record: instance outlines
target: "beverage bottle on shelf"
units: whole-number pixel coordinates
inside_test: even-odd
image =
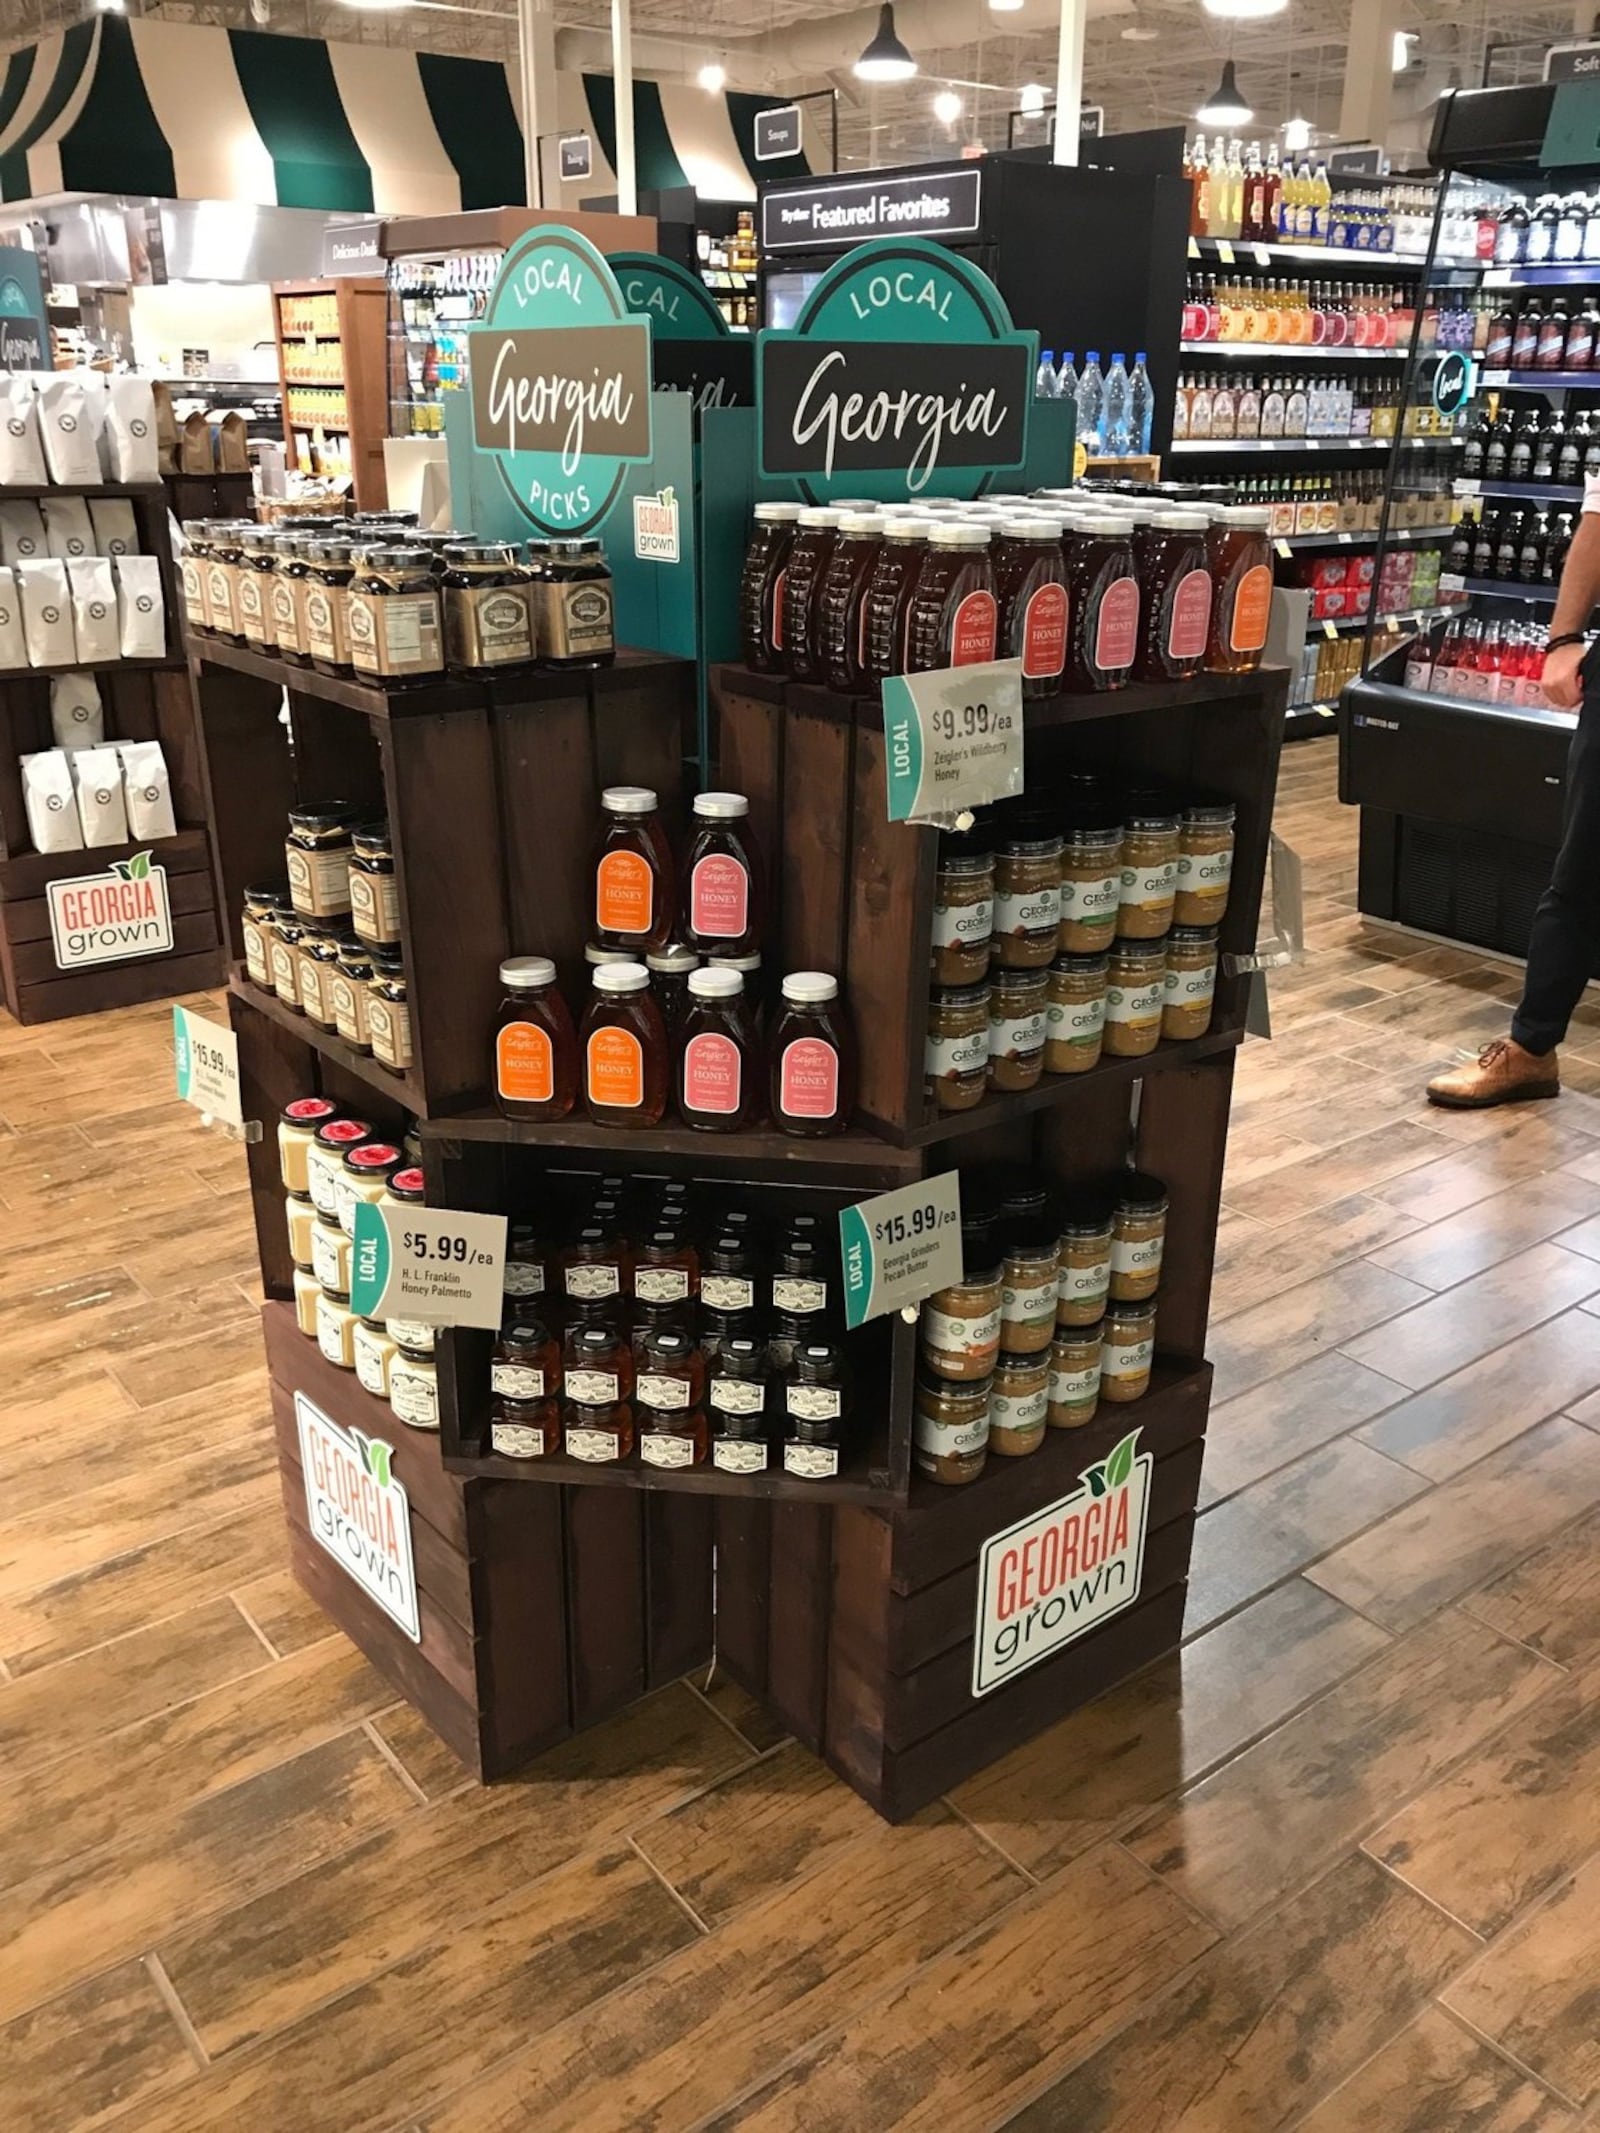
[[[1214,390],[1214,382],[1209,374],[1201,373],[1191,390],[1189,405],[1189,434],[1192,439],[1209,439],[1212,434],[1212,421]]]
[[[1530,218],[1526,204],[1515,199],[1502,208],[1496,220],[1494,262],[1498,265],[1513,265],[1522,263],[1526,256]]]
[[[1507,461],[1507,478],[1514,482],[1524,482],[1531,479],[1534,452],[1538,441],[1539,421],[1537,410],[1531,408],[1518,420],[1514,429]]]
[[[1132,449],[1132,436],[1130,420],[1130,385],[1123,353],[1114,352],[1111,365],[1105,376],[1102,425],[1105,451],[1111,457],[1127,457]]]
[[[1536,368],[1559,371],[1563,358],[1570,319],[1567,303],[1563,296],[1558,295],[1552,299],[1540,324],[1535,356]]]
[[[1252,377],[1246,376],[1240,380],[1237,396],[1235,435],[1240,440],[1258,439],[1261,434],[1261,416],[1262,396],[1260,387]]]
[[[1475,647],[1467,693],[1469,701],[1492,702],[1498,698],[1502,655],[1501,626],[1487,621],[1480,630]]]
[[[1430,692],[1445,695],[1454,695],[1454,675],[1459,664],[1463,647],[1462,624],[1458,621],[1452,621],[1447,626],[1442,639],[1434,654],[1429,682]]]
[[[1303,385],[1297,379],[1287,386],[1285,400],[1284,439],[1304,439],[1308,433],[1308,398]]]
[[[1513,335],[1511,365],[1512,369],[1527,369],[1535,366],[1542,323],[1542,310],[1537,300],[1529,299],[1519,313]]]
[[[1580,413],[1569,422],[1556,461],[1553,478],[1558,485],[1575,486],[1581,479],[1584,455],[1591,438],[1590,419],[1587,411]]]
[[[1326,163],[1319,161],[1311,185],[1312,241],[1321,244],[1327,244],[1332,194]]]
[[[1600,475],[1600,424],[1591,419],[1587,440],[1584,447],[1580,478],[1586,481],[1593,475]]]
[[[1153,427],[1154,389],[1148,372],[1146,351],[1137,351],[1134,370],[1130,382],[1130,410],[1135,452],[1146,455],[1150,452]]]
[[[1559,409],[1539,433],[1534,450],[1530,476],[1532,481],[1548,483],[1554,480],[1558,455],[1566,443],[1566,427]]]
[[[1304,156],[1297,169],[1294,241],[1299,244],[1308,244],[1314,241],[1314,212],[1315,180],[1309,158]]]
[[[1517,574],[1525,514],[1517,511],[1508,511],[1501,514],[1495,528],[1496,537],[1491,575],[1500,580],[1514,580]]]
[[[1279,162],[1277,145],[1274,141],[1268,147],[1262,199],[1260,236],[1268,242],[1277,237],[1279,225],[1279,204],[1283,182]]]
[[[1494,574],[1494,565],[1498,536],[1497,513],[1486,511],[1481,514],[1473,539],[1470,575],[1477,578],[1491,578]]]
[[[1581,193],[1573,192],[1560,204],[1560,217],[1555,236],[1553,258],[1559,263],[1580,262],[1584,255],[1584,244],[1589,216],[1588,204]]]
[[[1553,261],[1555,243],[1560,221],[1560,205],[1556,195],[1548,194],[1541,197],[1534,213],[1530,220],[1524,257],[1528,264],[1546,264]]]
[[[1574,533],[1574,519],[1570,512],[1562,511],[1555,514],[1549,533],[1541,568],[1539,582],[1546,585],[1558,585]]]
[[[1284,435],[1285,407],[1285,389],[1282,380],[1267,380],[1262,395],[1261,406],[1260,435],[1262,439],[1281,439]]]
[[[1510,413],[1502,414],[1491,412],[1491,424],[1485,447],[1483,478],[1498,481],[1506,479],[1510,444]]]
[[[1055,368],[1053,351],[1042,349],[1035,382],[1035,399],[1051,399],[1057,396],[1057,376]]]
[[[1172,431],[1172,439],[1174,443],[1186,440],[1190,434],[1189,421],[1193,388],[1191,380],[1185,375],[1180,375],[1175,389]]]
[[[1104,388],[1097,350],[1089,349],[1077,385],[1076,401],[1078,438],[1082,441],[1089,456],[1099,456],[1103,450],[1103,406]]]
[[[1190,234],[1196,237],[1211,236],[1211,181],[1204,135],[1197,135],[1190,161],[1191,204],[1190,221]]]
[[[1074,354],[1066,350],[1056,375],[1056,398],[1076,405],[1077,385]]]
[[[1212,397],[1211,434],[1216,440],[1233,440],[1237,435],[1237,394],[1231,378],[1225,377],[1215,385]]]
[[[1491,369],[1505,369],[1511,367],[1517,318],[1516,306],[1509,293],[1499,304],[1489,321],[1483,353],[1485,367]]]
[[[1549,540],[1549,522],[1545,512],[1528,513],[1523,524],[1517,555],[1516,576],[1520,581],[1531,585],[1542,583]]]
[[[1433,687],[1433,667],[1434,649],[1428,632],[1419,632],[1408,645],[1403,681],[1407,689],[1427,691]]]
[[[1449,572],[1463,576],[1474,574],[1472,561],[1474,545],[1479,533],[1479,515],[1469,507],[1455,526],[1446,555],[1445,567]]]
[[[1244,190],[1244,167],[1241,143],[1235,138],[1229,142],[1228,165],[1228,228],[1226,234],[1235,239],[1240,237],[1242,225]]]
[[[1265,241],[1271,228],[1266,219],[1266,172],[1259,141],[1250,144],[1245,167],[1245,192],[1241,223],[1241,235],[1248,240]]]
[[[1462,452],[1461,471],[1464,478],[1483,478],[1486,472],[1485,463],[1487,448],[1492,431],[1492,422],[1489,409],[1485,405],[1477,410],[1465,439]]]

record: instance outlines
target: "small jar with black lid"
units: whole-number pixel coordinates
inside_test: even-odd
[[[732,1315],[754,1310],[758,1302],[760,1260],[747,1224],[736,1228],[726,1227],[712,1240],[702,1255],[700,1286],[701,1300],[707,1308]]]
[[[413,1043],[407,981],[402,954],[397,950],[374,947],[370,951],[372,974],[368,986],[368,1023],[373,1057],[396,1073],[408,1070],[413,1062]]]
[[[582,1226],[563,1253],[563,1291],[569,1300],[582,1303],[605,1302],[631,1294],[632,1262],[629,1246],[611,1222],[597,1221]]]
[[[560,1393],[562,1380],[561,1346],[542,1317],[531,1312],[499,1332],[491,1355],[490,1390],[494,1396],[518,1403],[533,1403],[555,1398]]]
[[[354,574],[354,544],[344,539],[322,539],[308,543],[302,607],[303,646],[317,670],[333,675],[353,674],[349,629],[348,594]]]
[[[301,1010],[314,1025],[330,1033],[334,1030],[332,986],[341,934],[328,925],[308,920],[302,923],[301,936],[296,948],[297,981]]]
[[[688,980],[691,973],[700,968],[700,955],[695,949],[681,944],[669,944],[660,950],[648,952],[643,958],[651,980],[651,987],[661,1011],[669,1037],[676,1039],[689,1006]],[[627,960],[626,956],[606,951],[608,959]]]
[[[302,1011],[300,998],[298,948],[304,932],[304,922],[292,914],[283,914],[272,928],[269,953],[273,989],[279,1001],[297,1013]]]
[[[242,936],[247,976],[264,990],[272,988],[271,941],[274,926],[292,910],[289,883],[284,881],[247,887],[244,893]]]
[[[362,943],[352,938],[339,942],[335,966],[328,979],[335,1031],[355,1051],[369,1056],[372,1049],[369,1007],[369,990],[373,967],[370,954]]]
[[[830,1251],[815,1217],[797,1217],[778,1244],[772,1263],[771,1302],[775,1311],[806,1321],[821,1323],[831,1307],[830,1278],[837,1265],[837,1249]]]
[[[396,946],[401,937],[395,864],[387,821],[351,826],[347,885],[351,927],[367,945]]]
[[[570,1456],[591,1463],[615,1463],[630,1456],[633,1448],[633,1412],[634,1362],[627,1339],[613,1326],[590,1321],[569,1329],[564,1356],[563,1407],[564,1447]]]
[[[770,1362],[766,1342],[749,1334],[737,1333],[724,1338],[708,1364],[707,1398],[712,1433],[711,1462],[720,1471],[739,1473],[765,1472],[769,1455],[769,1426],[768,1413]]]
[[[645,1362],[636,1379],[636,1403],[641,1463],[671,1470],[705,1464],[709,1442],[705,1405],[706,1365],[695,1339],[685,1331],[669,1329],[652,1333],[647,1340]]]
[[[1153,1364],[1157,1311],[1155,1296],[1136,1299],[1112,1299],[1108,1302],[1102,1332],[1100,1399],[1113,1403],[1127,1403],[1142,1397],[1149,1389]]]
[[[508,1224],[506,1251],[503,1266],[503,1296],[508,1304],[514,1301],[538,1299],[554,1292],[555,1251],[539,1224],[529,1219],[513,1218]]]
[[[350,911],[349,867],[352,854],[351,826],[357,812],[348,802],[335,802],[289,810],[289,832],[285,847],[286,869],[293,908],[301,917],[323,921],[346,918]]]
[[[533,661],[533,645],[530,610],[524,571],[517,565],[511,544],[495,541],[459,541],[443,549],[442,589],[446,659],[451,672],[472,676],[524,667]]]
[[[360,547],[353,556],[354,568],[347,595],[348,646],[352,666],[359,677],[379,681],[385,688],[401,688],[434,680],[444,671],[439,598],[428,549],[386,543]]]
[[[389,1368],[390,1410],[408,1427],[431,1431],[440,1427],[437,1379],[432,1328],[420,1328],[415,1322],[392,1320],[387,1322],[387,1330],[398,1346]]]
[[[1161,1278],[1169,1202],[1165,1183],[1149,1174],[1130,1170],[1121,1173],[1115,1187],[1111,1242],[1109,1293],[1114,1300],[1136,1300],[1154,1296]]]
[[[633,1294],[641,1304],[680,1305],[691,1303],[700,1293],[700,1272],[698,1254],[683,1228],[675,1224],[656,1229],[638,1243],[634,1254]]]
[[[541,665],[567,668],[596,667],[613,663],[615,656],[613,581],[601,541],[595,538],[555,538],[544,544],[536,562],[531,566],[529,587],[536,655]]]
[[[850,1400],[848,1369],[840,1343],[810,1340],[795,1347],[784,1385],[784,1471],[800,1478],[821,1479],[837,1476]]]

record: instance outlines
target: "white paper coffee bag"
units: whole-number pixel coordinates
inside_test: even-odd
[[[58,853],[81,849],[83,840],[68,755],[56,749],[21,756],[20,763],[26,814],[35,849],[41,853]]]
[[[26,373],[0,372],[0,486],[41,487],[47,480],[36,401],[31,377]]]
[[[39,418],[49,479],[64,486],[99,486],[102,476],[94,422],[95,410],[79,374],[70,372],[37,373]]]
[[[121,657],[126,658],[159,658],[165,655],[165,615],[159,560],[154,556],[126,555],[115,557],[113,564],[117,587]]]
[[[22,562],[42,559],[48,555],[46,532],[39,504],[30,500],[0,500],[0,561],[13,568]]]
[[[86,664],[115,660],[120,656],[118,607],[111,559],[97,556],[74,559],[66,567],[71,590],[76,658]]]
[[[127,843],[129,839],[120,759],[114,746],[76,750],[68,759],[76,787],[78,811],[85,847],[92,847]]]
[[[51,559],[18,563],[15,573],[20,593],[28,661],[33,667],[65,667],[74,664],[76,653],[66,565]]]
[[[15,578],[9,567],[0,566],[0,670],[8,670],[27,666],[28,662],[25,634],[23,630],[20,599]]]
[[[48,554],[65,561],[98,553],[87,500],[81,497],[48,496],[42,502]]]
[[[98,498],[90,500],[88,506],[93,532],[92,552],[108,556],[137,553],[139,549],[138,529],[132,503],[126,498]]]
[[[150,379],[122,374],[106,379],[106,435],[109,448],[111,479],[126,483],[154,483],[160,475],[154,395]]]
[[[74,672],[51,677],[51,715],[53,735],[57,747],[68,751],[87,746],[100,746],[105,740],[103,707],[97,683],[92,675]]]
[[[170,775],[160,742],[152,741],[118,743],[118,753],[122,762],[126,805],[130,836],[139,840],[169,837],[176,833]]]

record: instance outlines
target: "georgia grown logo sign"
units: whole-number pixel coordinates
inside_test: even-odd
[[[481,322],[468,328],[474,437],[478,449],[489,456],[522,517],[544,534],[579,535],[598,524],[622,486],[627,465],[652,457],[650,324],[630,312],[604,255],[574,230],[539,224],[508,251]]]
[[[1122,1439],[1102,1461],[1084,1470],[1079,1486],[1064,1498],[987,1540],[980,1558],[972,1688],[974,1697],[991,1692],[1135,1603],[1140,1595],[1153,1460],[1149,1453],[1136,1453],[1138,1429]]]
[[[172,952],[174,944],[166,870],[145,851],[111,863],[104,871],[48,883],[47,896],[53,948],[58,969],[75,970],[105,963]]]
[[[422,1641],[407,1492],[393,1475],[391,1446],[382,1439],[341,1428],[299,1392],[294,1399],[310,1529],[314,1539],[414,1642]]]
[[[812,503],[848,493],[890,503],[924,496],[969,499],[981,493],[997,472],[1023,466],[1038,357],[1038,335],[1015,330],[1000,293],[986,276],[944,246],[905,238],[860,245],[828,270],[806,300],[793,331],[764,331],[756,345],[761,473],[791,480]]]

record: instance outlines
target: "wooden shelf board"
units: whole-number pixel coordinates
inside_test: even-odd
[[[1154,709],[1197,708],[1208,703],[1261,694],[1264,675],[1283,670],[1264,665],[1253,672],[1235,675],[1203,673],[1186,682],[1130,682],[1118,690],[1023,699],[1024,733],[1088,722],[1130,716]],[[809,685],[796,685],[807,689],[806,706],[819,708],[830,699],[842,715],[851,710],[858,723],[881,731],[884,713],[880,696],[843,697]],[[748,694],[765,699],[774,677],[751,676]],[[726,669],[735,686],[743,688],[747,670]]]
[[[229,971],[228,991],[391,1101],[398,1101],[419,1114],[424,1110],[424,1096],[412,1072],[394,1073],[370,1055],[358,1052],[334,1032],[324,1031],[303,1014],[288,1007],[274,994],[256,985],[248,976],[242,964],[234,964]]]
[[[118,484],[114,483],[74,484],[49,483],[38,485],[8,483],[0,484],[0,501],[57,496],[77,496],[106,499],[112,498],[151,499],[164,497],[164,484],[160,480],[147,484]]]
[[[873,1471],[865,1455],[849,1462],[843,1472],[833,1480],[811,1481],[785,1474],[780,1463],[761,1474],[744,1476],[726,1473],[709,1465],[683,1470],[663,1469],[641,1465],[637,1449],[627,1462],[612,1465],[587,1463],[562,1454],[533,1459],[518,1459],[492,1453],[481,1458],[445,1455],[445,1469],[459,1477],[555,1484],[584,1485],[751,1500],[872,1505],[891,1510],[903,1505],[905,1497],[893,1489],[888,1471]],[[781,1463],[781,1449],[773,1447],[772,1457]]]
[[[922,1167],[914,1151],[863,1132],[811,1139],[788,1135],[769,1127],[730,1134],[703,1132],[677,1123],[639,1130],[599,1127],[580,1114],[547,1124],[507,1120],[495,1111],[482,1110],[425,1121],[425,1137],[593,1152],[599,1160],[667,1155],[691,1158],[711,1166],[720,1161],[736,1164],[744,1173],[772,1180],[790,1172],[802,1174],[837,1173],[839,1179],[887,1186],[915,1179]]]
[[[74,659],[60,665],[47,667],[29,666],[0,669],[0,684],[62,676],[73,673],[108,673],[162,670],[181,670],[186,663],[179,657],[162,656],[155,658],[121,658],[104,661],[86,661]]]
[[[203,827],[180,828],[174,836],[49,854],[22,851],[0,860],[0,904],[40,897],[50,882],[108,870],[113,861],[131,858],[135,853],[149,851],[154,861],[172,872],[199,871],[209,866],[207,834]]]

